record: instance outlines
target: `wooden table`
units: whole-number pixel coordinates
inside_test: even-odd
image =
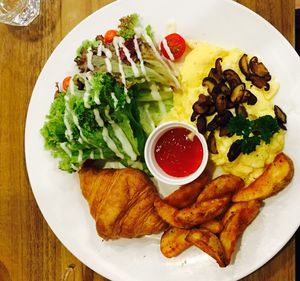
[[[1,122],[0,131],[0,280],[26,281],[30,280],[43,281],[56,281],[63,280],[68,274],[68,281],[75,281],[107,280],[91,270],[74,257],[57,239],[43,218],[38,208],[30,187],[27,177],[24,156],[24,128],[27,109],[33,87],[38,76],[49,55],[61,40],[75,25],[92,12],[111,2],[110,0],[42,0],[40,16],[33,24],[25,28],[10,27],[0,24],[0,89],[1,93],[0,104],[0,118]],[[239,2],[260,14],[278,28],[290,42],[294,45],[294,10],[295,0],[240,0]],[[242,280],[246,281],[290,281],[295,280],[295,241],[292,239],[274,258],[261,268]]]

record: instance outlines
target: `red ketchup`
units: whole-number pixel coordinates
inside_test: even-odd
[[[166,173],[171,176],[178,177],[182,177],[189,176],[197,170],[201,164],[203,159],[203,148],[201,143],[198,137],[193,133],[189,130],[184,128],[178,127],[165,132],[158,140],[155,147],[155,158],[158,164],[162,170]]]

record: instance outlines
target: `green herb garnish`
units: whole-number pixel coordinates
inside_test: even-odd
[[[231,118],[228,124],[228,130],[229,132],[238,136],[242,136],[242,138],[236,141],[240,148],[240,151],[245,154],[249,154],[255,150],[257,145],[259,145],[262,141],[269,144],[273,135],[278,132],[280,128],[277,119],[269,115],[262,116],[254,120],[250,120],[241,115],[236,116]]]

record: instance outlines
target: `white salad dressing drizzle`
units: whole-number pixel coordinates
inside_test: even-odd
[[[91,48],[90,46],[87,50],[87,56],[86,54],[87,58],[87,64],[88,70],[89,68],[92,72],[94,69],[94,67],[92,63],[92,59],[93,53]]]
[[[100,115],[99,111],[98,109],[94,109],[93,111],[94,115],[96,121],[99,126],[100,127],[104,127],[104,122]]]
[[[118,157],[122,159],[124,159],[124,158],[123,154],[121,154],[113,140],[111,139],[109,135],[108,130],[106,127],[103,127],[102,132],[103,138],[105,142],[106,142],[108,146],[116,155]]]
[[[90,143],[83,134],[81,126],[79,125],[79,121],[77,116],[72,112],[71,111],[72,115],[73,121],[77,128],[78,128],[80,135],[81,139],[86,142],[89,143]]]
[[[151,95],[153,98],[154,99],[158,101],[159,108],[162,114],[166,114],[167,113],[166,108],[161,98],[161,96],[159,92],[159,90],[156,84],[152,84],[150,87],[151,91]]]
[[[130,53],[128,49],[124,44],[124,38],[120,37],[119,38],[119,47],[123,49],[125,55],[130,64],[135,77],[139,77],[139,71],[135,63],[132,59]]]
[[[136,34],[134,37],[133,43],[134,41],[134,47],[138,58],[140,62],[140,64],[141,70],[147,81],[149,81],[149,79],[147,75],[144,63],[141,52],[139,46],[138,42],[138,38]]]
[[[91,107],[89,103],[90,91],[90,85],[89,83],[88,76],[86,77],[84,77],[85,87],[85,92],[83,98],[85,108],[89,109]]]
[[[67,95],[64,96],[65,104],[64,121],[64,122],[66,129],[65,134],[66,138],[72,140],[73,138],[72,129],[71,131],[71,126],[68,119],[68,114],[70,113],[70,109],[68,104],[69,98],[69,96]]]
[[[149,45],[153,51],[156,57],[161,61],[168,71],[174,82],[175,82],[176,88],[179,88],[180,86],[179,82],[172,72],[171,71],[171,70],[167,63],[163,60],[161,56],[157,50],[150,36],[144,31],[143,30],[143,34],[142,34],[146,41]]]
[[[97,92],[95,92],[94,97],[94,102],[98,105],[102,104],[101,103],[99,96],[99,93]]]
[[[70,158],[72,157],[72,153],[70,149],[67,147],[67,143],[65,141],[64,143],[60,143],[61,148],[63,149]]]
[[[72,140],[73,138],[72,129],[71,131],[71,126],[68,120],[68,112],[69,111],[65,110],[64,115],[64,122],[66,129],[65,134],[66,138]]]
[[[118,99],[116,97],[114,92],[111,92],[111,96],[113,100],[114,104],[114,108],[116,108],[118,103]]]
[[[101,40],[97,48],[97,56],[102,56],[102,48],[103,46]]]
[[[70,80],[69,87],[69,91],[71,95],[74,95],[75,94],[75,90],[74,85],[73,76]]]
[[[167,40],[164,38],[162,41],[163,46],[169,57],[171,61],[174,61],[175,57],[174,59],[174,56],[169,47],[168,44]]]
[[[94,159],[95,158],[94,154],[94,150],[93,152],[92,150],[89,156],[90,159]]]
[[[76,171],[80,168],[78,167],[73,164],[71,164],[71,168]]]
[[[78,155],[77,161],[78,163],[82,162],[83,158],[83,151],[81,150],[79,150]]]
[[[145,105],[144,106],[144,113],[146,114],[148,121],[149,119],[149,124],[152,130],[156,129],[155,128],[155,124],[153,120],[149,111],[149,106],[151,105],[147,104]]]
[[[112,54],[110,50],[109,49],[104,47],[101,41],[99,45],[98,44],[97,55],[100,56],[102,55],[102,51],[105,55],[107,57],[104,59],[105,61],[107,72],[111,73],[112,71],[112,65],[110,59],[112,58]]]
[[[113,44],[115,49],[118,60],[119,71],[121,75],[121,80],[124,86],[124,90],[126,97],[126,102],[129,103],[131,101],[128,95],[128,91],[126,87],[126,80],[124,70],[122,64],[122,62],[120,56],[119,47],[119,43],[120,37],[116,36],[115,36],[113,40]]]
[[[118,157],[122,159],[124,159],[124,156],[121,154],[113,140],[110,137],[107,129],[104,125],[103,119],[101,117],[98,109],[94,109],[93,112],[95,117],[96,123],[97,121],[98,126],[102,128],[102,134],[103,138],[107,145],[116,155]]]
[[[114,124],[113,122],[112,127],[114,131],[115,135],[121,143],[123,150],[130,158],[133,162],[134,161],[137,159],[137,156],[135,152],[134,152],[132,147],[125,134],[121,128],[115,123]]]

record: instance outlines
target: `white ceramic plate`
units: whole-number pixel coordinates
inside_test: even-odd
[[[78,258],[93,270],[113,280],[151,281],[156,280],[198,280],[210,281],[215,280],[236,280],[247,275],[261,266],[274,256],[287,242],[300,224],[299,183],[300,151],[297,146],[299,139],[298,126],[300,122],[299,107],[300,60],[296,53],[280,33],[259,16],[242,6],[232,1],[222,0],[199,1],[195,0],[164,0],[121,0],[107,6],[88,17],[70,32],[53,52],[41,73],[34,89],[27,116],[25,139],[27,168],[31,186],[39,206],[48,224],[63,244]],[[89,39],[116,26],[119,18],[135,11],[142,16],[145,22],[151,24],[158,40],[165,34],[167,21],[176,20],[179,33],[186,38],[207,41],[227,48],[238,47],[261,58],[268,67],[272,75],[276,76],[281,85],[276,101],[288,114],[288,129],[285,150],[294,160],[296,171],[293,182],[279,195],[267,200],[262,212],[247,229],[243,236],[233,264],[224,269],[220,269],[212,258],[195,248],[191,248],[177,258],[167,259],[159,251],[159,235],[135,239],[121,239],[117,241],[104,242],[96,233],[94,221],[90,215],[88,205],[81,194],[77,175],[70,175],[59,170],[48,152],[43,149],[43,141],[39,132],[52,101],[55,90],[55,82],[74,72],[75,68],[73,61],[76,49],[84,39]]]

